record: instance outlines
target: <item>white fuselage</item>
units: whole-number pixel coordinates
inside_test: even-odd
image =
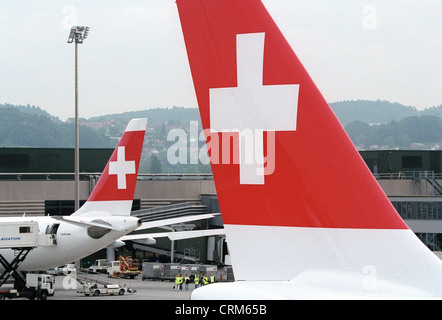
[[[5,222],[34,221],[38,222],[40,234],[44,234],[48,226],[55,224],[60,224],[56,233],[56,244],[51,246],[39,246],[33,249],[19,267],[20,271],[32,271],[43,270],[69,263],[84,257],[110,245],[124,235],[134,230],[141,224],[138,218],[127,216],[95,216],[92,214],[87,217],[82,217],[82,221],[87,222],[92,222],[96,221],[107,224],[114,229],[102,232],[104,229],[78,224],[74,224],[64,221],[57,220],[50,217],[8,217],[0,218],[0,223]],[[15,253],[13,249],[1,249],[0,254],[10,262],[14,259]],[[4,270],[0,265],[0,271]]]

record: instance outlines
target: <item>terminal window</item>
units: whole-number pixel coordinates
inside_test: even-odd
[[[422,156],[402,156],[402,168],[422,168]]]
[[[45,201],[45,213],[52,216],[53,215],[61,216],[68,215],[72,214],[75,210],[74,209],[74,200],[58,200],[60,201],[54,200],[56,201]],[[80,207],[86,201],[82,200],[80,202]]]
[[[24,154],[12,154],[8,155],[0,155],[0,167],[7,168],[13,168],[28,167],[29,163],[29,159],[28,155]]]

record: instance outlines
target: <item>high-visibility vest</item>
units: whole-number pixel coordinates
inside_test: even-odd
[[[183,276],[179,277],[179,284],[182,284],[183,282],[183,277],[181,277]]]
[[[215,282],[215,276],[211,275],[213,276],[210,276],[210,282],[213,283]]]
[[[197,275],[195,275],[194,279],[194,283],[197,284],[199,284],[199,276]]]
[[[175,280],[175,284],[179,284],[179,276],[176,276]]]
[[[206,276],[204,276],[202,280],[204,282],[202,283],[206,285],[207,283],[208,285],[208,280]]]

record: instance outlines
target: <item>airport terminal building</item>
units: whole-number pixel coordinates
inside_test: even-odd
[[[381,151],[359,151],[362,157],[398,212],[408,225],[432,251],[442,251],[442,151],[423,151],[383,150]],[[30,148],[0,148],[0,216],[66,215],[71,214],[74,210],[74,183],[73,179],[74,149]],[[144,221],[151,221],[168,218],[199,214],[220,212],[214,182],[211,174],[139,174],[133,203],[132,214],[138,216]],[[115,254],[130,255],[147,261],[176,262],[181,261],[221,264],[228,263],[228,246],[224,237],[213,236],[209,237],[172,241],[166,238],[159,239],[155,245],[145,245],[129,241],[126,246],[118,249]],[[80,204],[88,198],[111,154],[114,149],[80,149]],[[167,229],[153,229],[148,232],[193,230],[223,227],[221,216],[198,222],[174,225]],[[85,268],[97,258],[105,258],[109,251],[103,250],[81,261]],[[319,180],[317,192],[321,192]]]

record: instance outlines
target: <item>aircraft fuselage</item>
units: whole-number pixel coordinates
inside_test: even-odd
[[[69,263],[93,253],[112,244],[115,240],[137,228],[141,224],[138,218],[127,216],[117,216],[98,217],[91,216],[82,218],[85,222],[89,221],[92,222],[96,221],[107,224],[114,229],[112,230],[91,226],[71,223],[54,219],[48,216],[46,217],[14,217],[0,218],[0,223],[5,222],[34,221],[38,222],[40,235],[50,232],[51,227],[58,225],[56,232],[56,244],[49,246],[39,246],[33,249],[28,255],[18,269],[22,271],[32,271],[43,270]],[[11,249],[1,249],[0,254],[10,262],[15,258],[15,250]],[[3,269],[0,265],[0,271]]]

